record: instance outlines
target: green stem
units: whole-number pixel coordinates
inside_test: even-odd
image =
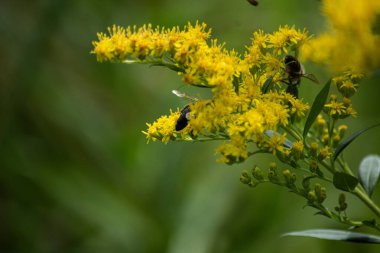
[[[351,170],[347,164],[346,161],[345,163],[341,157],[339,157],[338,160],[339,165],[342,167],[343,171],[350,175],[354,176],[353,172]]]
[[[354,194],[363,202],[380,218],[380,208],[370,199],[368,195],[357,187],[356,187],[352,193]]]
[[[286,127],[285,126],[281,126],[282,130],[283,129],[289,134],[297,140],[302,140],[302,138],[300,134],[293,128],[292,129],[291,125],[290,125]]]
[[[212,141],[225,140],[229,140],[223,137],[207,137],[209,138],[199,137],[201,138],[192,139],[188,138],[190,139],[176,139],[176,141],[182,142],[180,141],[187,142],[201,142]]]
[[[333,168],[327,164],[327,163],[323,161],[319,161],[320,164],[327,169],[330,173],[334,174],[335,172],[334,168]]]
[[[333,132],[335,125],[336,120],[334,119],[333,118],[329,129],[329,147],[332,147],[333,139]],[[335,172],[335,162],[332,156],[330,158],[331,169]]]
[[[365,192],[362,186],[359,184],[354,190],[352,193],[354,194],[363,202],[380,218],[380,209],[369,197]],[[354,174],[346,162],[345,163],[341,157],[339,159],[338,157],[338,162],[341,166],[342,167],[344,172],[350,175],[354,176]]]

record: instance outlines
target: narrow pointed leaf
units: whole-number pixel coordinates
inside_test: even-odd
[[[287,236],[294,236],[309,237],[330,240],[343,241],[361,243],[365,243],[380,244],[380,237],[370,234],[360,233],[341,230],[323,229],[313,229],[315,230],[310,230],[296,231],[283,234],[282,237]]]
[[[318,94],[315,99],[311,108],[307,119],[304,127],[303,136],[305,138],[315,120],[321,111],[322,111],[327,100],[331,84],[331,79],[329,79],[329,80]]]
[[[239,95],[239,84],[240,86],[239,79],[236,77],[234,77],[233,80],[233,84],[235,91],[235,93]]]
[[[352,192],[358,184],[359,182],[359,180],[355,177],[346,173],[342,172],[336,172],[333,177],[333,183],[335,187],[341,190],[345,191]]]
[[[376,155],[368,155],[361,161],[359,169],[359,178],[360,182],[368,194],[371,196],[375,186],[377,184],[380,173],[380,156]]]
[[[269,87],[272,82],[274,76],[270,75],[266,81],[265,82],[262,88],[262,93],[264,94],[268,92]]]
[[[341,152],[358,137],[362,134],[368,130],[369,130],[375,127],[380,126],[380,123],[373,125],[362,130],[356,132],[346,139],[340,143],[338,147],[337,147],[333,156],[333,160],[335,161]]]

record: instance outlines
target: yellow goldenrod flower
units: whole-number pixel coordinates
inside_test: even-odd
[[[292,150],[293,151],[298,153],[302,153],[304,149],[304,145],[302,141],[296,141],[293,143]]]
[[[222,144],[222,145],[215,151],[223,156],[218,161],[221,162],[228,164],[231,164],[237,162],[241,162],[245,160],[248,156],[247,144],[246,146],[245,141],[245,140],[238,135],[236,135],[231,138],[231,142]]]
[[[273,48],[274,52],[275,55],[288,54],[289,54],[289,49],[293,50],[295,47],[299,47],[308,40],[307,30],[300,31],[302,30],[296,30],[293,25],[293,27],[290,27],[286,25],[287,26],[281,27],[280,26],[279,31],[275,32],[268,37],[269,48]]]
[[[321,161],[327,158],[332,155],[330,147],[326,146],[322,148],[321,149],[319,155],[318,154],[318,159]]]
[[[340,125],[338,128],[338,132],[341,139],[343,138],[348,128],[348,126],[346,125]]]
[[[295,99],[292,95],[290,100],[289,98],[290,105],[291,103],[291,108],[290,112],[291,114],[296,116],[296,119],[300,119],[305,117],[306,116],[306,112],[309,110],[310,106],[307,104],[303,103],[301,99]]]
[[[267,147],[269,152],[273,153],[275,156],[276,152],[280,152],[281,153],[285,151],[284,148],[284,143],[286,139],[286,134],[281,135],[277,134],[275,134],[267,141],[265,146]]]
[[[339,102],[335,100],[333,100],[326,104],[325,103],[325,108],[329,109],[328,110],[328,114],[332,116],[340,115],[344,114],[344,112],[346,108],[343,103]]]
[[[292,154],[294,159],[297,160],[299,160],[300,159],[304,149],[304,146],[303,141],[295,141],[293,144],[292,148],[291,149],[291,154]]]
[[[369,72],[380,67],[380,52],[378,49],[380,42],[380,37],[373,28],[378,20],[380,13],[380,1],[357,1],[337,0],[335,1],[323,0],[323,9],[324,13],[328,19],[331,30],[312,40],[309,44],[302,48],[302,55],[304,59],[309,59],[324,64],[328,63],[333,70],[341,71],[348,68]]]
[[[104,61],[161,65],[174,70],[181,76],[184,83],[191,85],[211,88],[212,96],[208,99],[201,99],[190,104],[187,125],[183,130],[175,131],[175,126],[180,114],[179,111],[161,117],[148,126],[147,135],[148,140],[159,140],[166,143],[170,140],[192,140],[216,137],[220,139],[231,140],[220,148],[218,152],[222,154],[225,162],[239,161],[246,158],[248,153],[246,143],[253,142],[275,154],[279,150],[283,156],[290,156],[290,150],[284,150],[283,145],[286,138],[281,134],[277,134],[268,139],[264,134],[266,130],[277,131],[282,126],[286,127],[289,123],[292,116],[298,119],[305,118],[309,106],[285,92],[279,81],[284,78],[284,55],[293,52],[297,52],[299,46],[305,43],[308,38],[306,30],[298,30],[294,27],[285,26],[271,34],[267,34],[262,31],[254,32],[251,44],[242,56],[233,50],[227,50],[224,44],[219,42],[215,39],[209,39],[211,35],[205,24],[197,22],[195,25],[189,24],[182,29],[176,27],[169,29],[159,27],[153,28],[151,24],[140,27],[129,27],[125,28],[114,26],[108,30],[108,34],[98,34],[98,41],[93,42],[94,47],[93,52],[99,61]],[[273,87],[263,94],[262,88],[269,78],[273,79]]]
[[[162,141],[163,143],[167,143],[170,139],[175,137],[175,125],[177,120],[179,116],[179,112],[178,111],[174,113],[172,113],[168,116],[162,116],[155,121],[155,122],[151,124],[147,123],[148,129],[146,133],[148,141],[151,140],[155,141],[158,140]]]

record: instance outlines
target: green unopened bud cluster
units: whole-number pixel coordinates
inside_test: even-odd
[[[264,180],[264,176],[262,171],[258,166],[254,166],[252,169],[252,174],[255,179],[259,181],[263,181]]]
[[[326,188],[322,187],[320,184],[316,183],[314,186],[314,189],[308,192],[307,198],[310,204],[316,204],[314,203],[322,204],[323,202],[326,198],[327,197]]]
[[[288,188],[294,188],[296,180],[296,174],[294,173],[290,173],[292,172],[288,169],[287,169],[283,171],[283,175],[285,180],[285,183]]]
[[[312,143],[311,143],[310,147],[309,156],[315,158],[317,157],[318,151],[318,145],[319,147],[318,143],[314,142]]]
[[[346,210],[348,206],[346,202],[346,199],[345,194],[342,193],[339,195],[338,202],[339,205],[335,207],[335,210],[338,212],[342,212]]]
[[[249,184],[251,181],[252,180],[250,176],[247,171],[244,171],[241,173],[240,180],[243,184]]]
[[[279,179],[277,173],[277,164],[275,163],[271,163],[269,167],[268,174],[268,178],[270,182],[275,183],[279,183]]]
[[[251,173],[250,173],[246,170],[245,170],[241,173],[240,180],[243,184],[246,184],[252,187],[254,187],[265,180],[263,174],[263,173],[259,167],[255,165],[251,170]]]

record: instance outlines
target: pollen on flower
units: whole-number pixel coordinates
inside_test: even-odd
[[[218,161],[223,163],[230,164],[243,161],[248,157],[248,153],[247,146],[244,139],[238,135],[233,137],[229,143],[225,143],[220,146],[216,151],[218,153],[222,155],[222,156]]]
[[[341,102],[339,102],[336,100],[330,100],[330,102],[326,104],[325,105],[326,110],[327,108],[327,113],[332,116],[338,116],[344,114],[346,109],[345,105]]]
[[[293,115],[295,115],[297,119],[301,119],[305,117],[306,116],[306,112],[309,110],[310,106],[308,104],[301,102],[303,101],[299,99],[295,99],[292,95],[292,99],[289,100],[289,101],[291,105],[290,113]]]
[[[284,134],[285,135],[274,134],[266,143],[266,147],[267,147],[269,152],[273,153],[275,156],[276,152],[284,152],[284,143],[286,139],[286,135]]]
[[[302,153],[304,148],[304,145],[302,141],[296,141],[293,143],[292,150],[293,150],[299,153]]]
[[[179,116],[179,112],[178,111],[174,113],[173,113],[168,116],[166,115],[162,116],[156,120],[156,121],[151,124],[147,123],[148,129],[146,133],[148,141],[151,140],[155,141],[158,140],[162,141],[162,142],[167,144],[170,139],[175,137],[175,125],[177,120]]]
[[[279,30],[270,35],[269,34],[268,41],[269,45],[267,46],[274,49],[274,53],[278,55],[284,54],[288,54],[289,53],[288,48],[297,47],[301,46],[304,43],[309,39],[309,37],[306,30],[300,31],[302,30],[296,30],[294,26],[290,27],[286,25],[287,26],[281,27],[280,26]]]

